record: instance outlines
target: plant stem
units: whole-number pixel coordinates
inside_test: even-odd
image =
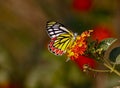
[[[106,63],[110,66],[112,66],[108,61],[107,59],[104,59],[105,63]]]
[[[99,70],[91,68],[88,68],[88,70],[96,72],[110,72],[110,70]]]
[[[120,76],[120,72],[119,72],[112,67],[105,63],[104,62],[104,66],[105,66],[111,70],[111,72],[113,72],[117,74],[119,76]]]

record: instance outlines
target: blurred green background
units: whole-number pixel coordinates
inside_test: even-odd
[[[65,25],[69,29],[80,34],[82,32],[89,29],[94,29],[95,26],[99,27],[103,26],[112,31],[115,36],[119,38],[120,28],[120,0],[0,0],[0,88],[112,88],[116,86],[120,86],[119,78],[117,76],[98,73],[91,77],[89,74],[85,75],[76,65],[76,64],[70,61],[65,63],[66,57],[64,56],[59,57],[52,54],[48,51],[47,46],[49,42],[50,38],[48,36],[46,32],[46,22],[50,20],[56,21],[61,23]]]

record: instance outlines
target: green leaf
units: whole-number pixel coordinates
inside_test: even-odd
[[[120,54],[119,54],[116,59],[116,63],[115,61],[116,64],[120,64]]]
[[[113,49],[112,50],[109,55],[109,57],[110,61],[118,63],[119,61],[120,49],[120,47],[117,47]]]
[[[104,40],[99,43],[97,49],[103,49],[101,50],[105,51],[118,39],[114,38],[108,38]]]

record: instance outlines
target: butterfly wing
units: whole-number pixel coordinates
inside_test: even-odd
[[[47,25],[47,30],[49,37],[50,35],[51,40],[49,45],[48,46],[49,50],[56,55],[61,55],[66,52],[67,48],[71,45],[74,39],[73,33],[67,30],[62,24],[55,22],[48,22]]]
[[[71,45],[73,38],[74,37],[69,34],[60,34],[57,38],[53,45],[55,47],[65,52],[70,45]]]
[[[65,26],[57,22],[52,21],[48,21],[50,22],[47,22],[47,29],[46,27],[47,31],[47,32],[51,39],[52,38],[59,36],[61,34],[68,33],[66,34],[71,34],[70,31],[69,31],[64,27]]]

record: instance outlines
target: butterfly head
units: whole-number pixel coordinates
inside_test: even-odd
[[[79,33],[74,33],[74,40],[75,40],[78,34]]]

